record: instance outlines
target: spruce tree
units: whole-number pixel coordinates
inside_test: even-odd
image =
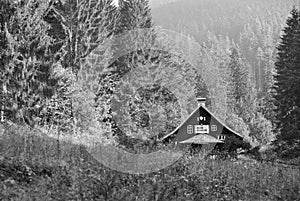
[[[236,48],[232,48],[229,65],[229,81],[227,94],[228,108],[229,112],[235,113],[247,122],[251,121],[251,116],[255,110],[255,106],[254,101],[256,94],[254,88],[253,79],[251,79],[250,68],[248,64],[242,59],[240,54]]]
[[[257,96],[253,79],[251,75],[250,66],[245,62],[244,62],[239,53],[238,50],[233,48],[230,56],[229,71],[230,71],[229,76],[228,95],[227,100],[228,98],[229,117],[231,118],[237,115],[237,117],[244,121],[244,123],[248,128],[243,130],[245,131],[244,135],[245,139],[250,141],[250,143],[254,146],[270,143],[274,138],[272,131],[272,127],[271,122],[264,117],[262,113],[258,111],[257,104]],[[232,120],[228,119],[227,121],[229,122]]]
[[[276,129],[278,133],[277,140],[278,145],[287,145],[282,147],[293,151],[298,150],[295,154],[299,154],[300,140],[300,70],[300,10],[294,7],[290,14],[291,14],[287,20],[286,24],[287,24],[283,31],[284,33],[281,38],[281,42],[277,49],[278,50],[277,61],[275,65],[277,73],[275,77],[275,87],[276,95],[274,96],[277,109],[276,110]]]
[[[116,35],[127,31],[138,29],[152,28],[153,26],[151,14],[151,11],[149,7],[149,1],[147,0],[138,0],[134,1],[128,0],[119,0],[119,19],[117,27],[115,31]]]

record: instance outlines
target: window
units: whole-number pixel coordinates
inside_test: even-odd
[[[197,117],[197,121],[206,121],[206,117],[204,116],[199,116],[201,117]]]
[[[193,134],[193,126],[192,125],[188,125],[187,128],[187,134]]]
[[[218,135],[218,140],[225,140],[225,136],[223,135],[219,136]]]
[[[213,131],[217,131],[217,125],[211,125],[211,130]]]
[[[205,134],[209,133],[209,125],[195,125],[195,133],[198,134]]]

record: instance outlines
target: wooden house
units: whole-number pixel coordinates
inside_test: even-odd
[[[170,133],[162,137],[159,141],[170,141],[176,144],[212,144],[226,144],[229,149],[233,149],[237,148],[241,145],[243,141],[243,137],[238,133],[227,126],[208,109],[205,105],[205,98],[197,98],[198,103],[198,107],[188,116],[186,120],[181,123],[177,128]],[[230,146],[234,144],[236,146]],[[225,145],[220,145],[222,146],[224,147]]]

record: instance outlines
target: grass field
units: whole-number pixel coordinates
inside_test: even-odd
[[[288,167],[275,166],[271,164],[252,161],[230,160],[198,160],[197,156],[185,156],[171,166],[158,172],[141,175],[135,175],[117,172],[106,168],[89,155],[84,146],[77,143],[62,141],[58,144],[54,138],[49,137],[20,128],[6,130],[2,127],[0,131],[0,200],[99,200],[106,200],[115,201],[119,200],[132,201],[155,201],[224,200],[260,200],[265,201],[272,200],[300,200],[300,169]]]

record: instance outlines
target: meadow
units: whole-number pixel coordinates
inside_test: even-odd
[[[80,144],[57,140],[44,134],[19,127],[4,128],[0,125],[0,200],[76,200],[84,200],[115,201],[119,200],[132,201],[163,201],[222,200],[256,201],[279,200],[300,200],[300,168],[278,166],[270,163],[251,160],[239,160],[235,159],[217,160],[208,159],[201,160],[196,156],[186,155],[174,164],[157,172],[140,175],[122,173],[108,169],[91,157],[84,146]]]

